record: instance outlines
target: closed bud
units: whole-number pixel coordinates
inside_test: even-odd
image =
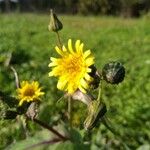
[[[88,107],[88,113],[87,117],[84,122],[84,127],[86,130],[90,130],[99,124],[101,120],[104,116],[107,111],[106,105],[103,103],[99,103],[99,101],[94,101],[96,100],[92,101]]]
[[[50,10],[50,22],[48,26],[49,31],[53,31],[56,32],[62,29],[63,27],[62,23],[60,22],[56,15],[53,11],[54,10]]]
[[[105,65],[102,70],[102,74],[105,81],[112,84],[117,84],[123,81],[125,76],[125,69],[123,65],[119,62],[112,62],[105,64]]]

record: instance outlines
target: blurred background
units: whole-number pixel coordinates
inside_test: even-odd
[[[111,15],[129,17],[138,17],[148,12],[150,8],[150,0],[102,0],[0,0],[0,8],[1,12],[10,12],[14,11],[23,12],[46,12],[51,8],[55,8],[56,11],[60,13],[75,14],[82,14],[87,15],[91,14],[98,15],[100,14],[105,15]]]
[[[95,65],[100,71],[106,63],[110,61],[119,61],[126,67],[126,75],[124,80],[121,84],[113,85],[104,83],[103,88],[103,100],[107,106],[107,116],[112,124],[119,134],[119,138],[112,133],[101,123],[92,131],[91,137],[91,150],[150,150],[150,71],[150,0],[0,0],[0,90],[9,95],[16,96],[16,88],[14,75],[10,67],[11,64],[18,73],[20,81],[25,80],[31,81],[35,80],[39,81],[45,93],[40,105],[38,118],[50,125],[56,125],[67,121],[66,117],[67,105],[66,99],[59,102],[56,101],[64,94],[56,88],[57,79],[48,77],[50,57],[54,56],[58,57],[54,49],[57,43],[56,34],[48,31],[49,18],[50,8],[54,9],[63,24],[63,28],[60,32],[61,40],[66,47],[69,37],[75,42],[78,38],[85,44],[85,49],[90,49],[95,57]],[[24,122],[20,119],[8,120],[0,119],[0,149],[22,150],[27,146],[49,139],[49,133],[38,126],[31,122],[27,122],[27,132],[24,128]],[[82,136],[83,134],[83,123],[87,113],[85,104],[74,102],[73,124]],[[0,99],[0,117],[2,117],[3,111],[9,108],[3,104]],[[53,150],[52,145],[42,148]],[[64,149],[73,150],[66,144],[67,145]],[[63,150],[63,144],[58,149]],[[92,93],[96,95],[96,90]]]

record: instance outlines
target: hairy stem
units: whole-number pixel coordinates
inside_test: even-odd
[[[97,101],[101,102],[102,94],[102,80],[99,85],[99,89],[98,94]]]
[[[56,32],[58,42],[59,46],[59,48],[62,48],[62,44],[60,38],[59,32]]]
[[[70,128],[71,130],[72,126],[72,99],[70,95],[68,98],[68,117]]]
[[[49,126],[43,122],[39,120],[34,118],[32,121],[33,121],[44,128],[49,130],[50,131],[54,134],[58,136],[58,137],[64,141],[68,140],[68,137],[66,137],[53,128]],[[31,119],[27,117],[27,118],[31,120]]]
[[[16,87],[19,88],[20,86],[20,84],[18,74],[14,67],[12,66],[10,66],[10,69],[13,71],[15,78]]]

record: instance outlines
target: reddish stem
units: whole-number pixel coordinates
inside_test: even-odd
[[[48,129],[50,131],[56,135],[61,139],[64,141],[68,140],[68,137],[65,137],[65,136],[61,134],[53,128],[49,126],[43,122],[37,119],[33,119],[34,122],[38,124],[44,128]]]

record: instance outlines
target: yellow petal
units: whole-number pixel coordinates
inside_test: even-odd
[[[56,46],[55,49],[59,55],[60,54],[62,57],[64,55],[63,51],[60,49],[58,48],[60,47]]]
[[[20,100],[19,105],[20,107],[23,103],[23,100]]]
[[[30,84],[36,87],[39,87],[39,83],[36,81],[34,81]]]
[[[83,49],[84,45],[83,42],[81,45],[80,43],[79,50],[82,54],[83,53]]]
[[[40,92],[38,93],[39,97],[40,95],[44,95],[46,93],[44,92]]]
[[[64,47],[64,44],[62,48],[63,52],[67,52],[67,50],[65,46]]]
[[[67,83],[67,80],[65,80],[62,78],[60,78],[57,84],[57,88],[61,90],[63,90],[65,87]]]
[[[88,58],[86,60],[86,64],[87,66],[91,66],[93,63],[94,65],[94,61],[93,57]]]
[[[72,40],[70,38],[68,41],[68,48],[71,54],[72,53],[73,55],[74,52],[72,46]]]
[[[80,81],[80,83],[82,86],[83,87],[86,89],[90,88],[89,87],[86,81],[82,78]]]
[[[55,67],[50,73],[49,71],[49,75],[48,73],[49,77],[53,76],[57,76],[58,74],[57,75],[57,70],[55,70]]]
[[[84,56],[83,54],[84,59],[88,57],[91,53],[91,52],[92,51],[88,50],[84,52]]]
[[[21,83],[21,87],[25,86],[27,83],[27,81],[22,81]]]
[[[73,94],[77,89],[78,88],[76,84],[74,82],[70,82],[70,84],[68,81],[68,84],[67,89],[69,94]]]
[[[92,81],[92,77],[87,73],[85,75],[85,79],[88,81]]]
[[[57,66],[59,64],[55,62],[51,62],[48,66],[48,67]]]
[[[87,73],[89,73],[93,70],[91,68],[87,68],[86,72],[87,70]]]
[[[86,93],[86,90],[81,86],[79,86],[80,91],[84,93]]]
[[[77,52],[78,52],[80,44],[80,40],[77,40],[75,44],[75,48]]]
[[[50,60],[54,62],[57,62],[59,59],[58,58],[50,57]]]

